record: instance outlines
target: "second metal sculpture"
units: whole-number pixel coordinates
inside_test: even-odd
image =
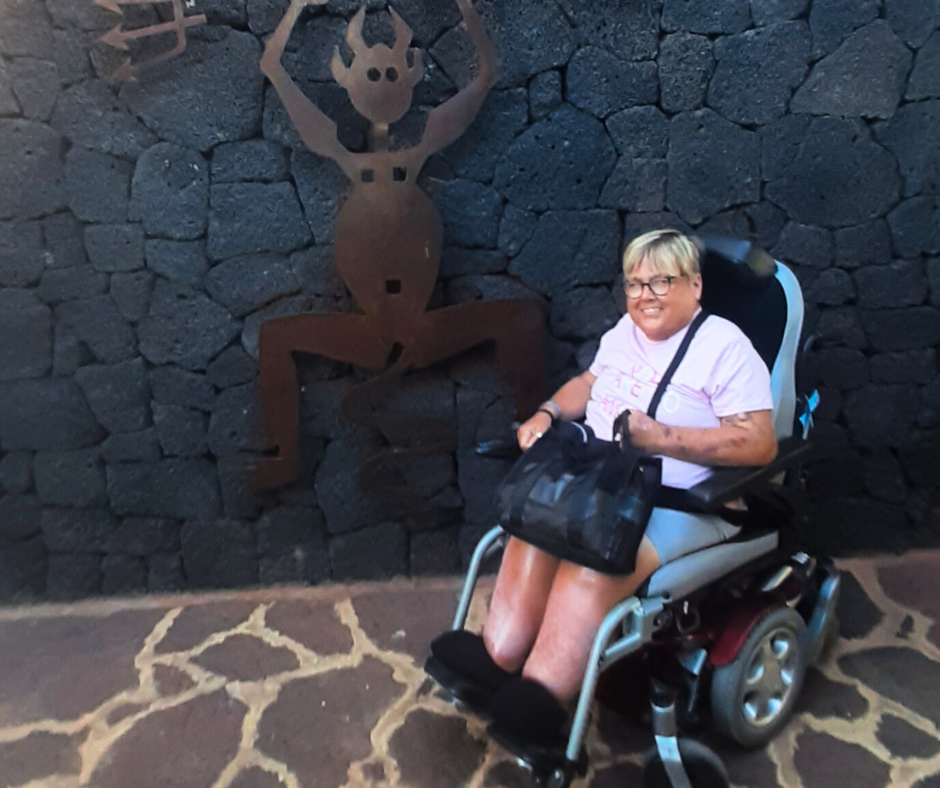
[[[390,9],[396,36],[393,48],[382,44],[367,46],[361,33],[366,9],[360,10],[348,24],[346,39],[354,55],[348,67],[336,48],[330,67],[335,80],[346,89],[354,109],[371,123],[368,151],[352,153],[338,141],[336,123],[317,108],[290,77],[280,62],[288,38],[305,6],[325,4],[326,0],[294,0],[267,44],[260,67],[276,89],[304,143],[315,153],[336,160],[352,185],[337,220],[335,250],[336,267],[358,306],[360,313],[302,314],[268,320],[260,328],[259,351],[262,410],[267,439],[274,453],[260,461],[255,479],[260,487],[274,487],[299,476],[299,385],[293,353],[315,354],[367,369],[424,368],[486,342],[494,342],[496,365],[515,379],[517,408],[521,415],[532,411],[541,397],[544,375],[544,322],[541,304],[532,298],[463,304],[427,311],[436,280],[442,247],[442,225],[434,204],[416,183],[427,158],[456,140],[470,125],[498,77],[494,49],[470,0],[457,0],[470,40],[479,55],[479,69],[468,85],[429,112],[421,141],[409,149],[390,150],[388,125],[405,116],[423,71],[420,50],[409,49],[412,32],[401,17]]]

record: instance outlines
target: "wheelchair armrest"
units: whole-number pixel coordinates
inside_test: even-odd
[[[766,465],[755,467],[722,467],[714,468],[710,476],[685,492],[691,504],[702,511],[709,512],[715,511],[727,503],[767,483],[774,477],[808,458],[814,450],[813,444],[798,437],[794,436],[779,442],[777,457]]]

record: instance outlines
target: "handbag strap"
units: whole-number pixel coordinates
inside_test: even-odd
[[[691,323],[670,364],[664,374],[654,393],[647,411],[647,415],[654,419],[660,402],[664,395],[668,384],[685,355],[695,334],[710,314],[701,309]]]

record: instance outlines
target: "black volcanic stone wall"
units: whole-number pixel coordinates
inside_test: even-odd
[[[507,435],[513,416],[511,391],[484,350],[395,380],[374,379],[321,358],[301,359],[303,473],[296,484],[260,495],[251,487],[251,463],[264,448],[258,409],[257,350],[259,324],[274,316],[353,309],[331,259],[335,224],[347,185],[337,166],[306,151],[258,66],[265,38],[281,18],[287,0],[195,0],[210,24],[190,30],[186,54],[120,88],[106,80],[124,56],[96,41],[120,20],[87,0],[6,0],[0,10],[0,597],[81,595],[454,572],[491,519],[490,497],[507,464],[475,455],[475,442]],[[502,78],[464,137],[429,162],[422,181],[444,218],[445,248],[433,306],[517,296],[539,299],[547,308],[551,386],[589,364],[599,337],[623,311],[617,281],[619,252],[633,236],[659,226],[750,237],[792,266],[806,291],[807,329],[835,339],[814,355],[805,371],[823,395],[815,432],[828,454],[810,477],[809,545],[831,551],[894,550],[940,542],[940,10],[937,0],[598,0],[477,0],[499,52]],[[403,141],[420,136],[424,111],[449,97],[469,77],[469,51],[456,5],[446,0],[398,0],[426,60],[413,111],[394,130]],[[343,144],[362,150],[366,127],[331,77],[327,62],[359,0],[337,0],[303,17],[283,61],[300,85],[338,123]],[[390,41],[386,13],[367,16],[366,39]],[[155,23],[164,9],[128,6],[127,26]],[[150,41],[134,57],[160,49]]]

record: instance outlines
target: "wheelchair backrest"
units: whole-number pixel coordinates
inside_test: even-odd
[[[793,434],[796,405],[796,363],[804,312],[802,293],[795,275],[784,265],[776,261],[766,252],[747,241],[731,238],[704,237],[699,239],[703,247],[701,265],[703,288],[701,301],[703,309],[734,322],[749,338],[771,373],[775,430],[778,440]]]

